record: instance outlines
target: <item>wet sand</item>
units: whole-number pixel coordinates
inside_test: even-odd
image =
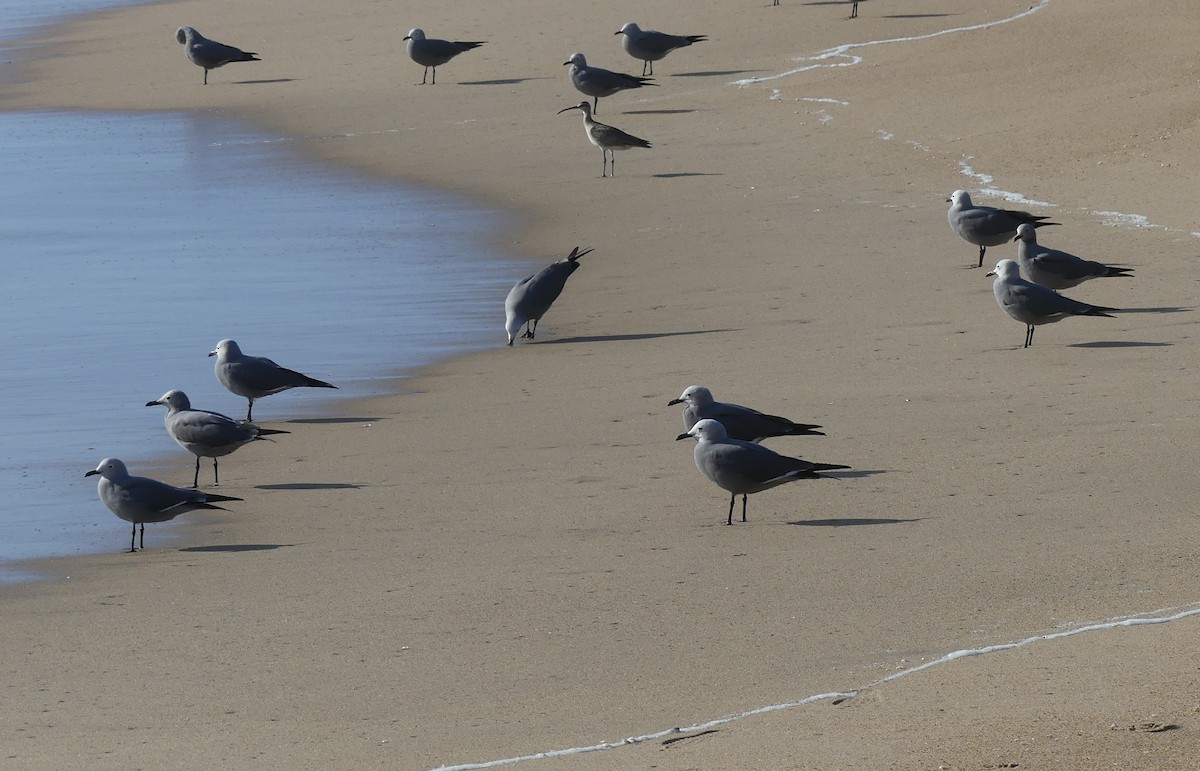
[[[1025,3],[862,2],[858,21],[845,21],[846,6],[704,3],[649,19],[640,3],[573,9],[539,0],[514,13],[477,1],[410,19],[386,3],[185,2],[104,14],[57,32],[27,83],[0,90],[5,106],[122,110],[211,109],[296,138],[306,151],[371,173],[466,192],[520,215],[496,245],[550,262],[577,245],[594,247],[531,343],[506,349],[497,297],[496,349],[434,366],[387,398],[343,404],[324,421],[282,423],[294,436],[230,467],[220,491],[247,499],[234,513],[189,517],[184,544],[47,563],[61,579],[4,588],[8,757],[32,766],[430,767],[595,745],[838,691],[858,693],[725,723],[697,737],[529,763],[580,768],[997,768],[1185,767],[1199,754],[1193,619],[1092,631],[950,662],[883,683],[884,677],[942,657],[1149,612],[1162,617],[1197,607],[1193,447],[1194,279],[1195,77],[1183,52],[1194,36],[1177,4],[1057,1],[1008,24],[852,50],[863,61],[737,87],[731,81],[775,75],[845,42],[915,37],[1014,17]],[[957,188],[997,188],[1056,205],[1043,244],[1135,268],[1136,279],[1091,281],[1068,295],[1133,313],[1045,326],[1025,351],[1022,327],[997,309],[973,248],[949,231],[943,199]],[[728,399],[825,426],[828,437],[772,439],[776,450],[855,467],[837,480],[798,483],[751,497],[749,523],[724,526],[728,497],[698,474],[671,398],[695,382]],[[656,145],[619,156],[616,179],[600,180],[577,114],[554,115],[579,100],[559,63],[577,49],[598,65],[637,73],[611,33],[626,22],[712,38],[655,64],[659,87],[602,99],[598,117]],[[440,69],[437,87],[421,86],[399,38],[419,24],[431,35],[489,42]],[[181,22],[264,58],[211,72],[207,88],[172,39]],[[1116,226],[1098,211],[1145,215],[1152,227]]]

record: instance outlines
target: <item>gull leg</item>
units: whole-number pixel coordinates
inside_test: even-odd
[[[144,550],[144,523],[142,523],[140,530],[140,535],[139,539],[140,543],[140,548]]]
[[[1035,328],[1033,325],[1027,325],[1027,333],[1024,347],[1027,348],[1031,346],[1034,332]]]
[[[219,481],[218,462],[216,457],[213,458],[214,472],[214,486],[219,486]]]
[[[200,463],[200,458],[197,454],[196,458],[195,471],[193,486],[194,489],[198,487],[198,478]]]
[[[736,494],[731,494],[731,498],[728,516],[727,521],[727,525],[732,525],[732,519],[733,511],[736,500]]]
[[[978,262],[978,267],[982,267],[985,253],[986,251],[986,246],[980,246]]]
[[[747,495],[743,494],[743,498],[742,503],[743,503],[742,510],[742,523],[747,521],[746,509],[747,503]]]
[[[137,524],[133,522],[132,528],[130,553],[136,552],[135,544],[135,540],[137,531]]]

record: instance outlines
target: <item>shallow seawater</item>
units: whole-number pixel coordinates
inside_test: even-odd
[[[378,392],[399,373],[458,352],[504,343],[502,301],[522,267],[489,252],[485,236],[505,226],[504,215],[453,196],[373,180],[298,156],[289,141],[209,116],[0,112],[0,208],[0,243],[4,243],[0,306],[6,364],[0,370],[0,485],[7,501],[0,509],[0,581],[27,578],[5,566],[20,558],[125,549],[129,527],[106,510],[96,497],[95,478],[82,478],[104,456],[122,457],[136,474],[148,458],[179,459],[172,484],[189,483],[193,458],[166,436],[161,409],[142,406],[173,387],[186,391],[196,406],[244,418],[245,401],[218,386],[207,354],[221,338],[235,338],[245,350],[338,385],[341,390],[298,389],[258,402],[254,416],[263,423],[315,414],[330,399]],[[183,522],[154,526],[158,543]]]

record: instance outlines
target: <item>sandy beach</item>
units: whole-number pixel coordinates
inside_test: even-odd
[[[496,348],[431,367],[386,398],[339,403],[326,418],[266,424],[293,431],[288,441],[223,468],[221,492],[246,499],[231,513],[188,514],[181,544],[39,564],[54,579],[0,588],[6,661],[0,731],[9,765],[36,768],[423,768],[494,761],[653,736],[615,749],[527,760],[528,768],[812,769],[1191,768],[1200,756],[1200,671],[1195,650],[1200,571],[1192,458],[1200,401],[1194,395],[1197,132],[1200,95],[1192,51],[1200,15],[1178,3],[1063,0],[1021,1],[869,0],[849,22],[848,4],[740,2],[563,4],[534,0],[513,7],[477,1],[406,8],[378,1],[188,0],[103,13],[51,31],[23,78],[0,87],[3,108],[214,112],[295,139],[304,152],[375,175],[459,192],[511,211],[512,228],[495,234],[496,252],[556,260],[577,245],[594,248],[530,343],[504,347],[502,297],[496,297]],[[984,204],[1035,209],[1062,224],[1040,232],[1043,244],[1135,270],[1134,279],[1097,279],[1065,294],[1129,312],[1048,325],[1022,350],[1023,327],[1000,312],[984,273],[1016,246],[993,246],[981,271],[973,247],[949,230],[944,199],[959,187]],[[728,496],[697,472],[673,399],[689,384],[709,385],[717,397],[824,426],[827,436],[770,439],[775,451],[854,467],[834,480],[800,482],[750,497],[748,523],[725,526]],[[579,50],[595,65],[637,74],[613,33],[625,22],[709,39],[655,63],[657,86],[601,99],[598,117],[655,145],[619,155],[615,179],[600,179],[577,112],[555,114],[580,100],[560,63]],[[422,86],[400,38],[417,25],[431,36],[488,42],[439,69],[437,86]],[[181,23],[263,57],[210,72],[208,86],[172,37]],[[146,475],[190,476],[190,459],[172,458]],[[708,721],[813,698],[810,702],[707,726]],[[1014,203],[979,192],[990,187],[1028,197]]]

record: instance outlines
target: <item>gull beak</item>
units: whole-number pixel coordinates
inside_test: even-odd
[[[218,355],[218,351],[217,350],[213,350],[208,353],[207,356],[210,357]]]
[[[986,276],[984,277],[989,277],[996,276],[997,274],[994,270],[984,275]]]
[[[146,403],[145,406],[149,407],[152,406],[162,405],[164,403],[160,400],[154,400]]]
[[[411,40],[411,37],[409,36],[405,36],[405,37],[401,39],[404,41]]]
[[[690,433],[686,432],[681,434],[676,437],[675,441],[679,441],[685,439],[693,437]]]
[[[93,469],[85,473],[84,476],[85,478],[93,475],[97,475],[102,473],[98,470]]]
[[[671,406],[685,402],[683,401],[685,400],[678,398],[672,400],[667,403],[667,406]]]

